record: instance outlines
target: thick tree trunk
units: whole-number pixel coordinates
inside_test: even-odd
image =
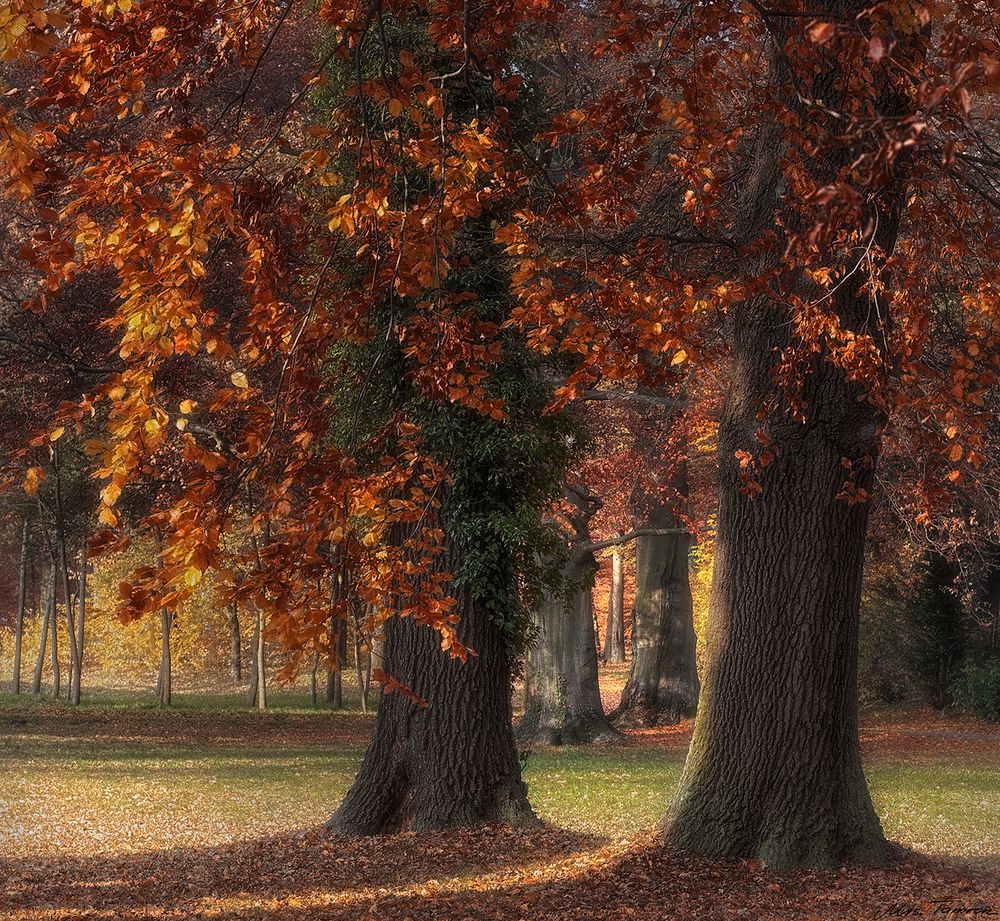
[[[696,713],[699,689],[696,660],[696,637],[693,621],[693,604],[689,576],[689,535],[680,533],[639,537],[637,541],[636,592],[633,610],[632,639],[633,656],[630,675],[612,719],[619,725],[642,727],[673,724]],[[666,506],[656,505],[651,509],[647,524],[649,528],[680,529],[684,526]]]
[[[157,697],[160,707],[170,707],[172,702],[172,672],[171,639],[172,616],[170,610],[164,609],[161,612],[161,655],[159,675],[157,686]]]
[[[21,686],[21,667],[24,621],[26,606],[29,539],[29,520],[25,517],[22,528],[21,552],[20,556],[18,594],[15,628],[12,690],[14,694],[20,694]]]
[[[383,694],[376,718],[374,735],[354,784],[327,826],[337,832],[358,835],[384,834],[403,830],[424,831],[489,823],[520,825],[537,822],[527,799],[511,725],[511,665],[504,634],[482,606],[475,604],[469,588],[456,587],[459,640],[477,653],[463,663],[442,652],[439,633],[408,618],[392,617],[385,628],[384,670],[427,701],[425,707],[398,692]],[[449,573],[457,571],[457,554],[453,547],[440,562]]]
[[[861,584],[868,511],[882,421],[858,386],[821,351],[799,356],[797,369],[803,418],[795,418],[772,370],[793,343],[794,321],[787,308],[796,295],[817,303],[827,297],[840,326],[880,348],[890,307],[876,285],[867,288],[868,273],[848,270],[864,258],[866,233],[875,251],[892,254],[905,182],[897,175],[865,199],[870,203],[859,222],[857,249],[845,256],[845,276],[825,295],[783,267],[784,290],[775,299],[756,295],[731,310],[732,378],[718,433],[719,503],[714,574],[709,615],[708,664],[694,736],[665,831],[672,844],[713,855],[756,857],[780,867],[882,862],[888,851],[862,772],[857,725],[857,650]],[[781,164],[786,141],[777,127],[764,125],[755,140],[735,224],[742,243],[797,225],[796,209],[784,206]],[[873,98],[849,82],[835,51],[811,75],[807,93],[837,111],[849,89],[853,104],[891,118],[903,114],[902,101],[883,74],[875,75]],[[866,141],[818,156],[801,151],[817,186],[834,180],[837,169],[851,162]],[[764,247],[743,265],[748,277],[759,276],[775,265],[784,245]],[[774,52],[772,84],[778,94],[794,83],[787,72],[790,59]],[[831,0],[813,9],[817,16],[856,15],[861,5]],[[738,455],[760,457],[759,430],[768,438],[768,465],[741,469]],[[798,114],[799,100],[788,99],[789,112]]]
[[[616,547],[612,554],[612,569],[609,596],[607,624],[603,654],[603,662],[610,664],[619,664],[625,662],[624,619],[624,583],[621,551]]]
[[[622,737],[604,714],[598,681],[598,660],[594,630],[591,582],[597,566],[592,550],[585,546],[570,550],[561,591],[546,595],[536,615],[538,635],[530,654],[530,679],[526,690],[525,713],[516,731],[519,741],[532,741],[554,745],[616,740]]]
[[[236,682],[242,682],[242,643],[238,607],[235,601],[228,606],[227,613],[227,623],[229,635],[230,669],[232,678]]]
[[[77,631],[75,640],[76,650],[76,667],[74,671],[71,689],[71,696],[73,705],[79,705],[81,697],[82,675],[84,656],[85,625],[87,596],[87,571],[88,567],[87,552],[87,543],[85,539],[81,545],[80,558],[80,566],[78,590],[78,614],[76,627]]]

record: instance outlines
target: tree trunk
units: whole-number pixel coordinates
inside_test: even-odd
[[[54,699],[59,699],[61,690],[61,673],[58,643],[58,592],[57,583],[59,567],[57,562],[53,558],[52,567],[52,593],[49,611],[49,627],[50,653],[52,676],[52,695]]]
[[[27,577],[29,542],[29,522],[26,516],[23,522],[19,573],[18,596],[15,629],[12,692],[20,695],[21,677],[21,666],[24,622],[25,616],[27,588]]]
[[[254,628],[251,639],[249,661],[249,678],[247,696],[247,703],[249,707],[255,707],[257,702],[258,681],[257,678],[257,652],[259,637],[260,621],[260,617],[255,617],[254,624]]]
[[[695,713],[700,689],[696,664],[696,637],[693,621],[693,604],[689,576],[689,554],[690,538],[686,533],[638,537],[636,567],[636,593],[633,611],[632,640],[633,659],[629,678],[612,719],[619,725],[646,727],[674,724]],[[650,511],[647,523],[649,528],[678,529],[684,526],[666,506],[657,503]]]
[[[170,610],[165,609],[161,611],[161,656],[159,676],[157,687],[157,694],[158,702],[161,707],[170,707],[172,702],[172,667],[170,634],[172,625],[172,616]]]
[[[608,664],[619,664],[625,662],[624,623],[624,582],[621,552],[616,546],[612,554],[612,568],[608,607],[607,625],[603,655],[603,661]]]
[[[517,826],[537,822],[527,799],[511,725],[511,664],[504,634],[483,606],[475,603],[469,588],[455,585],[456,613],[460,615],[457,638],[477,653],[463,663],[442,652],[440,634],[410,618],[393,617],[387,622],[383,669],[428,702],[425,707],[399,692],[383,694],[377,713],[374,735],[354,784],[327,826],[335,832],[357,835],[385,834],[402,830],[425,831],[493,822]],[[440,562],[447,572],[457,571],[458,555],[453,546]]]
[[[79,705],[81,697],[82,673],[84,654],[85,624],[87,596],[87,570],[88,566],[87,553],[87,543],[85,538],[82,544],[80,554],[80,567],[79,578],[77,632],[75,643],[76,647],[76,667],[74,672],[71,690],[72,701],[74,705]]]
[[[328,669],[325,698],[331,709],[338,710],[343,708],[342,667],[346,650],[346,636],[343,623],[332,619],[330,625],[331,642],[336,652],[337,662],[333,668]]]
[[[227,608],[227,621],[229,633],[230,659],[231,676],[235,682],[240,682],[242,678],[241,634],[237,602],[233,601]]]
[[[262,608],[257,610],[257,625],[255,631],[256,646],[255,651],[255,685],[256,689],[255,698],[257,709],[267,709],[268,704],[267,697],[266,650],[264,615]]]
[[[592,580],[597,567],[593,552],[585,546],[571,549],[560,590],[546,594],[536,615],[538,635],[530,654],[530,680],[526,694],[525,713],[517,729],[517,740],[556,745],[615,740],[621,738],[604,713],[598,682],[598,659],[593,625]]]
[[[51,561],[47,578],[43,575],[43,584],[40,592],[41,598],[39,606],[42,612],[39,645],[35,666],[32,687],[32,693],[38,695],[41,691],[41,684],[49,630],[50,626],[55,620],[54,606],[55,590],[55,573]]]
[[[786,265],[780,271],[778,296],[755,295],[730,309],[728,334],[733,353],[731,381],[718,432],[719,498],[715,564],[709,614],[708,663],[694,737],[665,830],[671,844],[718,856],[755,857],[781,867],[883,862],[888,852],[861,766],[857,710],[857,653],[861,583],[870,495],[883,421],[860,388],[822,351],[796,352],[796,391],[804,418],[787,411],[788,395],[772,370],[793,343],[795,323],[788,306],[796,297],[828,299],[841,327],[878,348],[885,340],[889,304],[876,285],[867,286],[869,273],[848,271],[864,258],[866,234],[874,251],[892,255],[905,188],[899,163],[884,185],[861,200],[869,202],[856,227],[841,227],[842,234],[859,233],[855,252],[829,254],[831,261],[843,260],[845,275],[828,294],[818,293]],[[801,224],[794,207],[780,200],[788,191],[781,174],[787,138],[775,124],[764,124],[755,138],[735,221],[739,242],[747,244]],[[805,93],[837,112],[849,90],[860,112],[896,117],[904,113],[904,101],[881,72],[868,84],[851,84],[835,51],[811,75]],[[834,180],[838,169],[853,161],[868,139],[818,155],[798,150],[818,187]],[[760,277],[777,264],[786,246],[772,242],[743,258],[746,277]],[[789,98],[788,57],[773,50],[771,86],[795,115],[800,101]],[[861,5],[830,0],[814,8],[815,16],[857,14]],[[741,468],[740,457],[761,457],[760,430],[768,444],[769,463]]]
[[[64,613],[67,629],[67,643],[69,647],[69,659],[68,696],[72,702],[73,694],[72,690],[76,683],[78,670],[75,615],[71,594],[66,531],[61,482],[61,452],[57,441],[54,447],[55,485],[55,512],[57,549],[64,604]],[[55,642],[59,630],[53,629],[53,653],[57,656]],[[57,675],[55,696],[59,696]]]
[[[310,691],[311,707],[316,708],[318,701],[318,672],[320,657],[318,652],[314,652],[312,660],[312,664],[310,672]]]
[[[361,602],[357,601],[352,607],[355,668],[359,699],[362,713],[367,714],[368,710],[367,692],[362,657],[362,638],[360,617],[358,613],[358,606]]]

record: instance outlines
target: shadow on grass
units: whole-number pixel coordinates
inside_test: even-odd
[[[900,848],[891,867],[775,873],[755,861],[707,859],[664,850],[652,836],[621,844],[549,827],[529,830],[489,829],[375,839],[330,838],[317,828],[218,848],[165,850],[117,858],[50,858],[0,862],[0,917],[68,921],[72,918],[200,918],[272,921],[353,921],[371,917],[386,921],[520,921],[524,919],[607,919],[611,921],[712,921],[726,919],[791,919],[832,921],[897,917],[982,917],[1000,913],[997,879],[957,861],[929,858]],[[993,867],[1000,866],[999,854],[988,857]]]
[[[0,861],[0,918],[65,919],[83,917],[139,918],[177,916],[182,918],[280,916],[286,908],[314,906],[318,903],[356,907],[342,917],[358,917],[356,906],[379,901],[380,895],[438,885],[431,881],[461,881],[585,853],[601,845],[596,837],[556,829],[516,830],[485,828],[470,831],[360,839],[327,835],[322,829],[310,829],[211,848],[178,848],[120,856],[44,857]],[[314,917],[330,917],[328,909]]]

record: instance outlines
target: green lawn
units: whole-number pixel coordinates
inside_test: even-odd
[[[0,700],[0,857],[57,851],[84,854],[219,844],[324,821],[349,786],[362,752],[371,717],[311,710],[302,695],[283,701],[291,706],[266,713],[212,709],[228,702],[224,697],[179,699],[184,706],[166,713],[152,708],[124,708],[124,700],[94,699],[78,712],[47,702],[13,704],[9,695]],[[960,744],[949,754],[908,753],[897,746],[868,758],[872,793],[889,835],[924,852],[977,858],[1000,853],[1000,748],[980,745],[964,757]],[[683,763],[682,745],[638,744],[557,750],[535,748],[528,757],[526,776],[534,806],[544,820],[570,829],[619,839],[654,824],[664,812]]]

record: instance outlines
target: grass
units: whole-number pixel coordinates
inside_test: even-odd
[[[312,709],[306,695],[275,695],[276,708],[265,713],[246,711],[237,695],[178,694],[178,708],[164,712],[119,694],[91,695],[79,712],[49,701],[0,699],[0,857],[26,853],[132,851],[172,844],[179,846],[220,843],[320,823],[328,817],[348,787],[362,755],[371,717]],[[911,741],[912,753],[882,725],[879,732],[887,750],[876,748],[868,769],[873,798],[889,835],[924,852],[976,857],[1000,852],[1000,739],[994,752],[981,741],[964,756],[960,741],[947,746],[946,753],[917,751],[921,741]],[[683,737],[666,745],[648,740],[625,746],[532,750],[524,773],[536,811],[547,822],[575,831],[622,839],[655,824],[664,812],[683,765]]]

